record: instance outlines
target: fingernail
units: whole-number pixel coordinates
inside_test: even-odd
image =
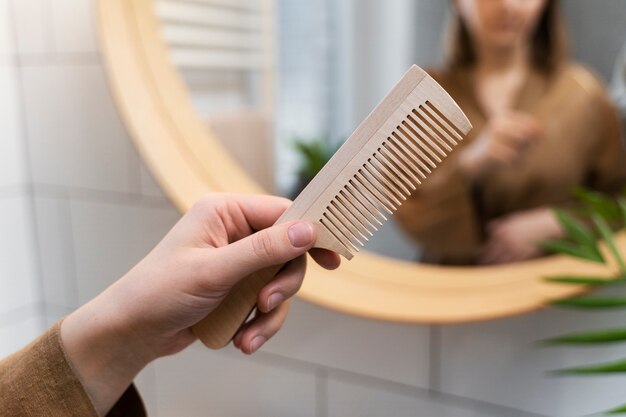
[[[250,347],[251,353],[252,353],[258,350],[267,340],[264,336],[256,336],[251,342]]]
[[[306,222],[298,222],[289,227],[288,232],[288,237],[291,243],[295,247],[304,247],[310,244],[313,237],[313,230],[310,224]]]
[[[284,297],[279,293],[272,293],[268,298],[268,311],[271,311],[284,301]]]

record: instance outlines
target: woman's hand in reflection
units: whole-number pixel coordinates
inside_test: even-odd
[[[252,353],[281,328],[289,307],[287,300],[300,288],[305,272],[305,255],[315,242],[316,229],[310,222],[298,221],[272,226],[291,203],[286,199],[268,196],[212,194],[202,200],[189,210],[156,247],[129,272],[94,299],[68,316],[61,325],[61,336],[69,358],[100,413],[104,416],[143,367],[156,358],[179,352],[197,339],[190,328],[219,305],[233,286],[250,274],[263,268],[288,262],[278,275],[261,290],[257,302],[260,313],[243,327],[235,338],[234,344],[245,353]],[[314,249],[310,253],[321,266],[332,269],[339,265],[339,257],[335,253]]]
[[[544,133],[542,126],[532,115],[516,112],[506,112],[492,118],[477,139],[461,152],[459,163],[462,169],[471,179],[475,179],[497,167],[506,166],[513,166],[522,160],[533,143],[543,137]]]
[[[478,263],[484,265],[510,263],[534,258],[539,256],[544,252],[537,246],[543,241],[560,237],[563,232],[556,218],[550,209],[544,207],[520,212],[492,221],[487,228],[487,241],[478,257]]]

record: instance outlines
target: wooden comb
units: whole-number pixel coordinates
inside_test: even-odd
[[[314,246],[335,251],[349,260],[388,217],[444,159],[471,129],[471,124],[450,96],[425,71],[414,65],[370,114],[295,200],[291,207],[277,220],[277,224],[299,219],[309,220],[317,226],[317,239]],[[257,272],[239,282],[215,310],[193,327],[193,331],[207,347],[217,349],[227,345],[254,308],[259,292],[277,273],[284,265],[277,265]]]

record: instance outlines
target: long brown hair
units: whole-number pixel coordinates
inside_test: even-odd
[[[538,21],[534,32],[531,37],[531,64],[538,70],[547,74],[552,73],[567,57],[567,44],[564,26],[561,18],[558,0],[547,0],[544,10]],[[476,54],[469,30],[457,11],[454,15],[450,33],[447,64],[451,69],[471,67],[477,60]]]

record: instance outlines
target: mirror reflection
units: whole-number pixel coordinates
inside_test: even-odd
[[[461,0],[446,2],[431,0],[358,1],[354,0],[308,2],[285,0],[274,2],[241,0],[207,10],[203,16],[174,1],[157,1],[163,32],[200,115],[246,169],[268,190],[294,197],[413,62],[424,68],[452,95],[475,127],[461,146],[400,209],[397,214],[368,245],[366,249],[397,258],[447,265],[488,265],[520,261],[543,255],[537,243],[560,236],[561,230],[550,207],[575,208],[570,190],[582,186],[613,194],[626,184],[626,164],[618,106],[624,95],[624,69],[618,70],[621,41],[626,40],[625,10],[612,3],[543,0],[505,1]],[[609,95],[606,84],[614,72],[615,99]],[[426,166],[432,162],[426,154],[416,155]]]

